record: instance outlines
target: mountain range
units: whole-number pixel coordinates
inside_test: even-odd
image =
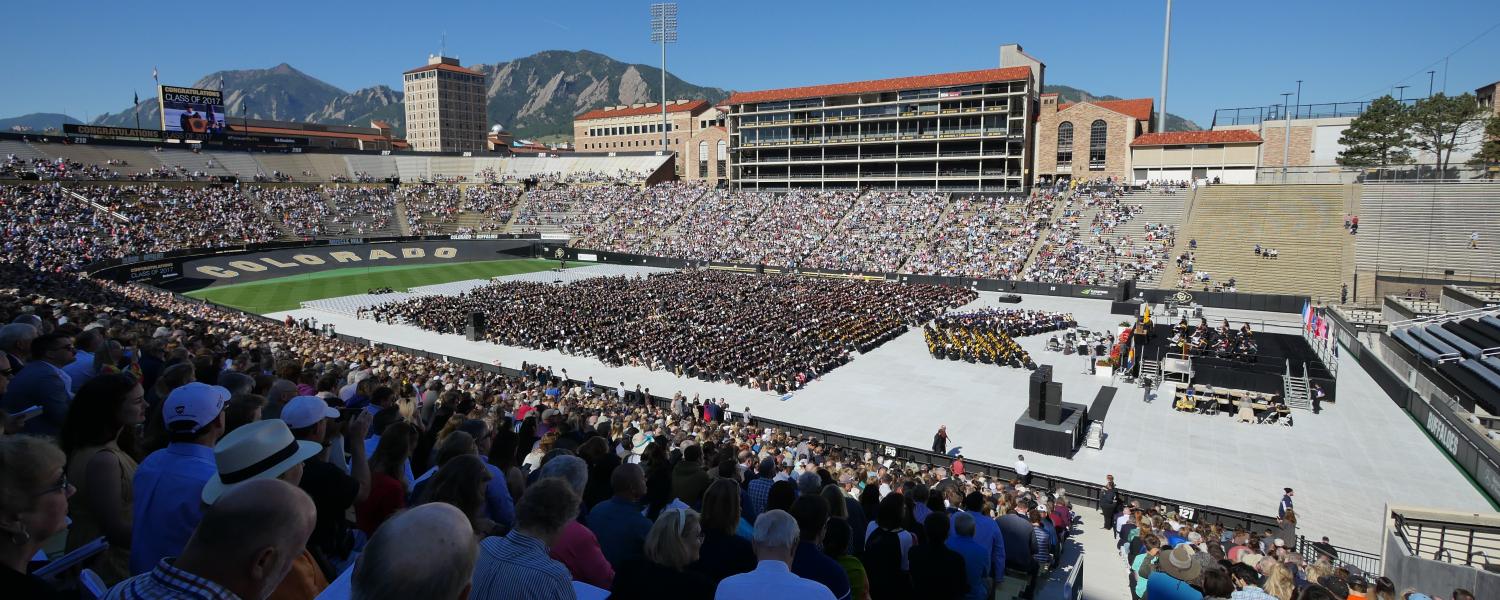
[[[660,97],[660,69],[647,65],[625,63],[595,52],[550,50],[505,62],[469,65],[486,76],[489,122],[501,125],[519,137],[571,137],[573,116],[604,106],[650,102]],[[367,126],[372,119],[387,121],[400,133],[404,130],[403,93],[382,84],[347,92],[284,63],[271,68],[215,71],[194,82],[191,87],[226,90],[226,116],[232,121],[238,117],[324,124]],[[118,112],[102,114],[91,122],[98,125],[134,127],[137,113],[143,126],[151,129],[159,123],[157,99],[153,96]],[[669,72],[667,86],[673,98],[705,99],[716,103],[728,97],[729,90],[686,83]],[[72,121],[67,115],[35,114],[16,118],[38,131]],[[1047,91],[1060,93],[1064,101],[1109,100],[1114,96],[1097,96],[1078,88],[1048,85]],[[1168,130],[1197,130],[1199,126],[1177,115],[1168,114]]]

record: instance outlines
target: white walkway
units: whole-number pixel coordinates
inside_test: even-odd
[[[1098,483],[1112,473],[1123,489],[1262,514],[1274,514],[1283,486],[1296,487],[1301,531],[1310,536],[1328,535],[1336,545],[1377,552],[1385,503],[1404,503],[1457,510],[1490,511],[1489,504],[1418,428],[1352,360],[1345,359],[1339,371],[1338,403],[1318,415],[1297,413],[1295,427],[1240,424],[1230,417],[1178,413],[1164,400],[1146,403],[1141,388],[1120,387],[1104,427],[1107,436],[1102,450],[1083,449],[1070,459],[1028,454],[1027,461],[1037,471]],[[291,312],[336,325],[338,332],[518,368],[523,360],[552,366],[579,380],[592,375],[599,383],[642,385],[661,396],[676,392],[728,399],[737,411],[748,407],[754,415],[917,447],[927,448],[936,429],[946,423],[954,446],[971,459],[1006,464],[1014,462],[1013,423],[1024,410],[1028,371],[929,358],[921,332],[915,329],[821,378],[784,402],[772,394],[632,367],[610,368],[590,358],[464,340],[459,335],[441,335],[404,325],[382,324],[318,310],[305,309]],[[1083,374],[1084,359],[1044,351],[1047,334],[1020,340],[1040,364],[1053,364],[1067,400],[1088,404],[1108,379]],[[1108,314],[1109,302],[1025,295],[1021,308],[1072,312],[1081,325],[1092,330],[1114,329],[1123,317]],[[986,293],[970,307],[999,305],[995,294]],[[1266,313],[1266,321],[1295,321],[1297,316]]]

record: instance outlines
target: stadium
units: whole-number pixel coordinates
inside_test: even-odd
[[[485,126],[407,130],[416,147],[383,135],[229,123],[197,132],[191,106],[159,131],[70,125],[63,135],[0,133],[0,226],[7,235],[0,287],[0,348],[7,354],[6,432],[59,436],[70,453],[88,383],[58,398],[25,371],[74,372],[50,352],[88,351],[92,380],[133,372],[147,407],[140,443],[181,444],[169,406],[191,380],[224,387],[224,422],[249,402],[238,428],[284,419],[288,438],[325,426],[303,423],[298,398],[323,396],[329,429],[354,434],[355,412],[374,414],[369,443],[336,438],[345,472],[356,462],[420,501],[400,469],[431,470],[428,492],[464,485],[446,467],[461,439],[487,460],[482,495],[534,516],[537,482],[578,463],[572,501],[588,509],[621,492],[610,469],[639,462],[645,473],[638,506],[659,524],[679,504],[708,528],[718,479],[739,485],[733,508],[762,551],[762,514],[781,504],[807,532],[807,498],[842,497],[868,522],[929,544],[934,514],[984,514],[1009,549],[988,571],[987,598],[1157,598],[1146,591],[1175,583],[1205,598],[1225,584],[1285,600],[1417,591],[1499,598],[1500,504],[1500,182],[1483,149],[1500,142],[1475,134],[1470,166],[1334,167],[1317,161],[1349,150],[1324,128],[1351,128],[1373,105],[1236,108],[1204,132],[1165,131],[1159,99],[1065,102],[1044,91],[1044,63],[1010,44],[993,69],[735,93],[723,100],[579,111],[577,148],[484,147]],[[139,544],[127,544],[128,560],[96,548],[68,589],[137,585]],[[854,531],[870,597],[917,597],[918,561],[878,574],[873,540]],[[314,533],[306,548],[323,587],[359,585],[353,554]],[[394,508],[377,517],[351,494],[340,528],[372,555]],[[82,536],[111,536],[101,517],[72,515],[74,528],[41,554],[61,563]],[[475,73],[442,56],[404,74],[409,86],[424,85],[423,72],[473,85]],[[559,558],[580,596],[611,589],[578,563]],[[224,457],[254,443],[232,433],[209,445],[220,460],[214,482],[230,483]],[[1497,119],[1492,86],[1480,89],[1473,120]],[[450,504],[490,519],[492,539],[517,535],[493,511]],[[835,500],[816,522],[855,521]],[[667,148],[669,107],[687,137]],[[381,442],[410,432],[415,450]],[[886,497],[906,504],[886,523]],[[606,563],[618,587],[630,569]],[[375,136],[351,148],[336,135]],[[1005,528],[1026,519],[1019,542]]]

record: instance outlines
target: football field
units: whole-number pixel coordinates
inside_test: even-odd
[[[249,283],[218,286],[190,292],[186,295],[260,314],[298,308],[303,301],[366,293],[371,288],[390,288],[401,292],[413,287],[473,279],[487,279],[493,277],[548,270],[557,267],[557,261],[530,259],[509,259],[466,262],[450,264],[367,267],[347,268]]]

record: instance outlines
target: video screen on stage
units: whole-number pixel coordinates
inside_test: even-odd
[[[166,131],[211,134],[221,133],[225,127],[223,96],[222,91],[214,90],[176,87],[162,85],[159,90],[162,121],[162,129]]]

